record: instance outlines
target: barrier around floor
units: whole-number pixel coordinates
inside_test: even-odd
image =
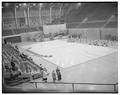
[[[118,93],[118,83],[112,84],[98,83],[75,83],[61,82],[53,82],[55,83],[51,82],[28,82],[31,83],[35,84],[35,88],[38,88],[38,84],[56,84],[54,85],[59,84],[63,84],[63,85],[67,84],[71,85],[72,91],[70,91],[68,92],[88,92],[86,93],[90,92],[94,93],[94,92],[98,93],[102,92],[100,93],[107,93],[105,92],[110,93]],[[107,86],[111,87],[110,86],[112,87],[112,92],[111,90],[109,91],[105,91],[104,87],[103,88],[104,90],[103,91],[93,90],[88,90],[86,89],[88,88],[84,88],[87,90],[84,90],[82,91],[82,89],[80,90],[76,90],[75,86],[77,85],[90,86]],[[60,89],[59,88],[59,90],[60,90]]]

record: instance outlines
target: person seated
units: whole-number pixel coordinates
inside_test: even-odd
[[[18,69],[18,68],[13,61],[12,63],[11,61],[11,64],[12,68],[11,66],[12,71],[17,71]]]
[[[30,56],[29,59],[30,61],[34,61],[33,60]]]
[[[5,65],[6,72],[10,72],[10,70],[9,66]]]
[[[21,76],[21,72],[17,69],[19,68],[14,64],[16,63],[12,63],[11,66],[12,66],[11,69],[11,77],[12,79],[16,79],[20,74]]]
[[[23,54],[21,53],[19,56],[22,58],[24,58]]]
[[[43,69],[43,67],[41,63],[40,65],[40,71],[44,70]]]
[[[11,57],[11,61],[14,61],[14,57],[12,55]]]
[[[20,56],[22,59],[26,59],[27,57],[28,56],[23,53],[21,53]]]

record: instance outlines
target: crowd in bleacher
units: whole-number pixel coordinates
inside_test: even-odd
[[[26,76],[24,76],[25,78],[28,74],[29,77],[27,78],[30,78],[29,74],[30,75],[31,72],[37,72],[39,68],[33,61],[32,58],[25,54],[19,51],[18,46],[16,45],[14,45],[9,42],[2,44],[2,54],[3,70],[4,72],[3,73],[4,79],[14,80],[20,78],[18,77],[24,74]]]
[[[116,41],[108,40],[95,40],[84,38],[80,37],[82,36],[74,37],[71,36],[71,34],[68,38],[68,42],[76,42],[90,45],[99,46],[108,47],[112,47],[116,46],[117,48],[117,41],[115,40]]]
[[[43,80],[43,81],[47,82],[47,78],[49,74],[48,70],[40,64],[40,66],[38,66],[38,65],[34,63],[33,59],[23,52],[20,51],[17,45],[12,44],[11,42],[7,42],[6,44],[6,42],[2,44],[2,58],[3,74],[6,84],[8,80],[9,82],[10,80],[14,82],[14,80],[16,80],[20,78],[24,78],[22,79],[27,78],[29,80],[33,79],[32,80],[39,78],[42,78]],[[58,80],[61,80],[60,76],[61,76],[60,70],[59,69],[56,73],[56,74],[54,72],[54,75],[59,75],[57,76],[59,76]],[[57,80],[55,78],[55,76],[54,77],[53,81]]]

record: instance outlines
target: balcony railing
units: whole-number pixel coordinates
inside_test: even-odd
[[[67,91],[70,92],[98,92],[107,93],[105,92],[110,93],[118,93],[118,83],[112,84],[98,83],[75,83],[61,82],[53,82],[55,83],[51,82],[29,82],[32,83],[35,85],[35,88],[39,88],[39,85],[37,84],[45,84],[49,85],[50,84],[55,85],[53,84],[58,85],[70,85],[71,86],[71,90]],[[80,86],[82,86],[77,88],[78,84]],[[62,90],[60,88],[57,89]],[[109,88],[110,86],[111,88],[112,89]],[[52,89],[52,86],[51,87]],[[93,88],[94,87],[96,88]],[[104,89],[105,88],[107,89]],[[77,90],[78,89],[80,90]]]

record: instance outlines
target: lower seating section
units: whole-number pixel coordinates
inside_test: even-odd
[[[13,35],[13,34],[12,30],[3,30],[2,32],[2,36],[6,36]]]
[[[90,45],[99,46],[107,47],[116,48],[118,47],[118,43],[117,40],[112,40],[114,41],[108,40],[92,40],[79,37],[81,36],[75,37],[71,35],[70,34],[68,41],[69,42],[76,42]]]
[[[33,81],[34,79],[38,79],[38,78],[42,77],[40,73],[37,73],[33,75],[32,76]]]
[[[39,75],[41,75],[39,66],[34,63],[33,60],[26,55],[20,52],[17,46],[9,43],[7,44],[2,44],[2,61],[3,71],[3,75],[4,83],[7,85],[15,85],[29,81],[31,80],[29,79],[36,79],[42,77]]]

